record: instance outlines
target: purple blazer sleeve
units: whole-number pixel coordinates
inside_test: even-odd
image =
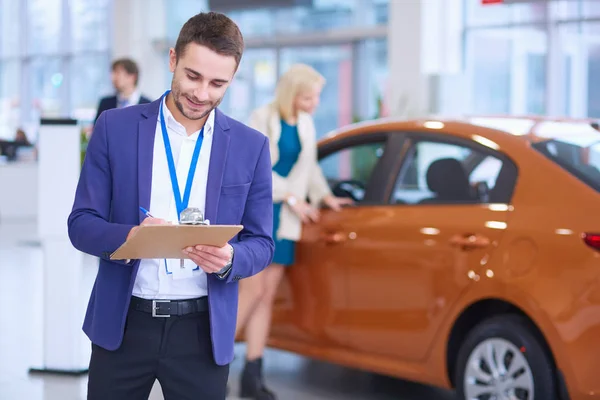
[[[242,220],[243,229],[238,236],[239,241],[231,243],[234,248],[234,257],[231,272],[226,276],[226,281],[230,282],[249,277],[258,273],[271,263],[274,253],[274,242],[272,237],[273,221],[272,176],[272,170],[268,141],[265,137],[249,191]]]
[[[108,154],[106,119],[107,113],[103,113],[95,125],[82,168],[76,192],[73,208],[68,220],[68,231],[70,240],[75,248],[85,253],[109,260],[111,253],[124,243],[129,232],[134,226],[108,222],[111,211],[111,204],[113,180]],[[112,261],[124,265],[125,261]]]

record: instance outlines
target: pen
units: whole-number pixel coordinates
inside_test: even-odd
[[[139,208],[142,213],[148,217],[153,218],[154,218],[149,212],[149,211],[144,208],[140,206]]]

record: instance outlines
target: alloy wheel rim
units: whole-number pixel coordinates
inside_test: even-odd
[[[531,368],[522,351],[509,341],[499,338],[491,338],[483,341],[471,352],[466,367],[464,378],[465,400],[534,400],[534,382]]]

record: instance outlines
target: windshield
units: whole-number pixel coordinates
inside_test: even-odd
[[[559,165],[576,177],[596,190],[600,192],[600,132],[594,142],[572,138],[573,140],[553,139],[533,144],[534,148]]]

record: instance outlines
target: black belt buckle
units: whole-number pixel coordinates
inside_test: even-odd
[[[172,301],[168,300],[152,300],[152,317],[162,318],[166,318],[172,316],[169,314],[157,314],[157,312],[158,308],[157,303],[169,303]]]

